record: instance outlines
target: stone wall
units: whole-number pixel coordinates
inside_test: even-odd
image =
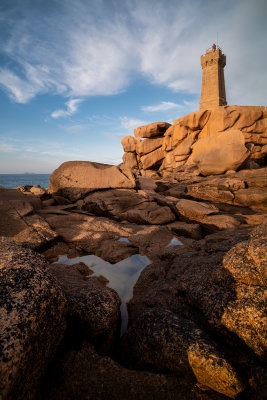
[[[134,130],[134,136],[128,136],[122,139],[123,148],[125,152],[123,156],[123,165],[132,169],[138,174],[151,176],[156,171],[162,175],[166,172],[170,172],[180,167],[196,166],[203,175],[223,173],[229,170],[235,170],[244,165],[245,168],[256,168],[263,165],[267,150],[267,107],[221,106],[211,110],[204,110],[190,113],[174,121],[173,125],[163,122],[159,122],[140,127]]]

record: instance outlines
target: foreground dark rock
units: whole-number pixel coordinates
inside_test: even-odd
[[[174,372],[175,364],[169,358],[170,350],[168,346],[174,346],[175,341],[160,323],[157,310],[160,307],[172,312],[172,319],[176,322],[175,315],[193,321],[205,331],[212,333],[222,348],[227,350],[228,356],[238,368],[246,378],[247,383],[253,381],[257,391],[261,392],[262,377],[255,378],[255,357],[257,368],[261,369],[261,362],[266,359],[266,344],[264,307],[266,283],[266,239],[267,225],[262,225],[252,230],[246,229],[235,231],[234,236],[229,230],[229,235],[211,235],[210,240],[206,239],[192,244],[191,248],[181,248],[171,249],[167,252],[160,252],[157,264],[148,266],[141,274],[139,279],[134,288],[134,295],[128,306],[132,326],[125,335],[124,358],[134,365],[144,365],[148,362],[152,368],[162,368],[167,367]],[[160,365],[156,359],[159,350]],[[158,346],[153,345],[153,340],[157,340]],[[168,322],[165,326],[171,326],[168,316]],[[174,325],[179,330],[179,322]],[[182,351],[180,341],[178,341],[180,351]],[[150,317],[151,323],[147,322]],[[202,380],[205,375],[201,374]]]
[[[235,398],[239,392],[243,391],[244,387],[232,365],[227,361],[226,357],[217,345],[211,339],[208,335],[204,332],[193,322],[183,318],[179,317],[175,314],[163,308],[148,309],[139,315],[133,326],[129,328],[124,336],[122,344],[122,352],[124,361],[132,367],[143,369],[149,367],[157,371],[168,371],[177,376],[187,376],[189,381],[193,379],[193,373],[199,383],[216,391],[232,398]],[[131,354],[127,353],[127,349],[131,349]]]
[[[66,325],[65,321],[66,301],[57,284],[45,271],[47,265],[44,258],[31,250],[19,247],[11,239],[0,237],[0,244],[0,372],[0,387],[1,399],[5,400],[34,399],[37,385],[49,362],[63,337]]]
[[[211,391],[203,392],[195,385],[190,384],[184,380],[160,374],[143,371],[137,371],[126,369],[108,357],[99,356],[94,349],[89,343],[84,342],[80,351],[72,350],[65,355],[58,363],[54,365],[51,372],[46,378],[38,396],[37,400],[44,400],[49,398],[51,400],[86,400],[90,399],[99,400],[107,399],[114,400],[205,400],[224,400],[225,396],[215,395]]]
[[[56,278],[66,297],[67,301],[67,315],[70,332],[73,336],[87,338],[90,342],[94,343],[99,351],[106,353],[112,349],[119,329],[120,317],[120,306],[121,302],[117,293],[112,289],[108,288],[95,277],[89,277],[89,269],[83,268],[81,271],[78,264],[77,267],[71,265],[51,264],[48,271]]]

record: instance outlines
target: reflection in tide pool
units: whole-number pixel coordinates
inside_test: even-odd
[[[121,242],[125,242],[130,243],[129,239],[125,237],[121,237],[116,241]]]
[[[81,262],[85,263],[92,270],[96,276],[102,275],[110,281],[107,286],[114,289],[118,294],[122,302],[121,307],[121,315],[122,321],[121,330],[121,334],[124,333],[127,327],[128,320],[128,316],[126,302],[132,298],[133,294],[133,287],[137,280],[141,272],[151,261],[145,256],[143,256],[136,254],[115,264],[112,264],[94,255],[89,255],[70,259],[65,255],[59,257],[57,263],[72,265]]]
[[[167,246],[167,247],[172,246],[179,245],[183,245],[183,243],[175,238],[173,238],[169,243]]]

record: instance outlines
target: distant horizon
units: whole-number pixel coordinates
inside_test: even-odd
[[[225,78],[227,103],[235,105],[266,106],[267,81],[266,76],[267,53],[265,49],[267,40],[267,0],[237,0],[232,2],[205,0],[178,1],[151,0],[107,1],[67,0],[63,2],[49,0],[43,5],[39,0],[8,0],[1,5],[0,29],[0,101],[1,113],[0,136],[0,174],[20,174],[22,170],[42,174],[50,174],[65,161],[82,160],[117,165],[122,162],[123,149],[120,142],[123,137],[132,134],[135,127],[158,121],[170,122],[199,108],[202,74],[200,58],[215,41],[226,56]]]

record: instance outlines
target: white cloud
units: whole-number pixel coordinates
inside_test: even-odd
[[[78,108],[78,106],[82,101],[82,99],[71,99],[65,103],[66,105],[66,110],[59,109],[54,111],[51,113],[51,117],[55,119],[62,117],[66,117],[71,115],[77,112]]]
[[[20,0],[13,0],[13,7],[1,10],[1,21],[4,39],[0,45],[0,50],[7,61],[4,67],[0,69],[0,83],[15,101],[25,103],[40,93],[61,94],[67,97],[83,97],[95,95],[112,95],[124,91],[131,82],[132,76],[141,75],[154,83],[167,87],[176,92],[194,93],[200,95],[201,77],[200,56],[215,39],[218,31],[220,39],[219,43],[227,55],[226,86],[230,104],[243,102],[261,104],[266,103],[267,81],[264,77],[267,62],[266,39],[267,0],[237,0],[233,2],[217,1],[183,0],[179,1],[149,0],[143,2],[134,0],[111,2],[107,0],[97,1],[73,0],[51,2],[49,7],[40,9],[40,2],[26,2],[22,8]],[[58,117],[66,115],[64,110],[58,110]]]
[[[166,111],[176,109],[183,109],[184,107],[183,105],[171,102],[162,101],[161,103],[154,106],[143,106],[142,109],[143,111],[148,112],[153,112]]]
[[[0,84],[8,93],[11,99],[16,102],[21,103],[26,103],[36,96],[41,90],[40,85],[34,85],[30,82],[21,78],[11,71],[4,68],[0,68]]]
[[[142,125],[145,125],[149,123],[147,122],[142,120],[134,119],[124,116],[125,117],[120,117],[120,119],[121,127],[128,130],[132,130]]]

